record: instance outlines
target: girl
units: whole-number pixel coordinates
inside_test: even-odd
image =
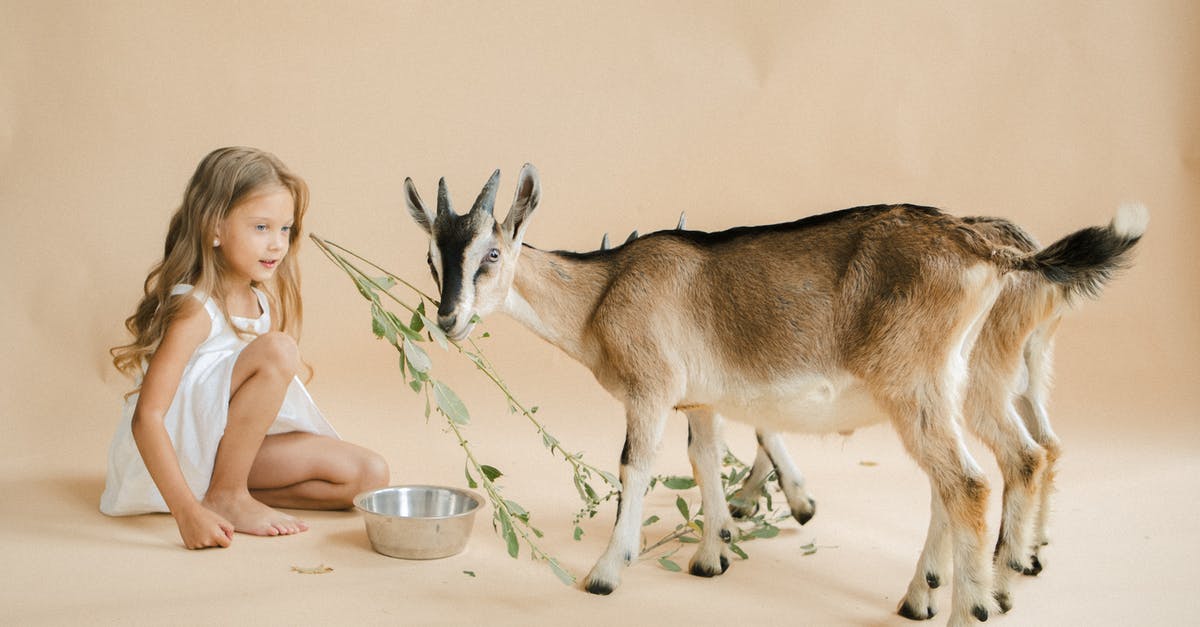
[[[163,260],[152,269],[144,284],[144,297],[126,324],[135,340],[112,350],[115,367],[139,380],[139,388],[126,398],[123,420],[112,443],[101,511],[111,516],[170,511],[188,549],[230,545],[235,531],[255,535],[287,535],[307,530],[305,522],[271,508],[340,509],[350,507],[356,493],[386,485],[390,476],[386,463],[378,454],[339,439],[296,376],[302,365],[297,345],[302,315],[297,261],[288,251],[297,244],[307,204],[307,186],[273,155],[249,147],[218,148],[203,159],[186,188],[183,203],[170,220]]]

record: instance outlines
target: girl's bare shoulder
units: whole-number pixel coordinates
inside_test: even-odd
[[[170,340],[181,341],[185,343],[198,345],[207,337],[211,329],[211,319],[203,303],[196,298],[183,296],[180,308],[167,326],[164,343]]]

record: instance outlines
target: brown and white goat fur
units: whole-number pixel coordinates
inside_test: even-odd
[[[1051,426],[1045,406],[1050,387],[1054,335],[1063,316],[1079,296],[1095,296],[1116,270],[1126,265],[1137,235],[1144,231],[1147,215],[1141,206],[1122,207],[1116,221],[1103,229],[1089,229],[1073,237],[1092,240],[1087,246],[1096,256],[1076,269],[1075,279],[1064,284],[1047,281],[1033,273],[1010,273],[971,353],[964,411],[967,425],[993,450],[1005,481],[1001,526],[995,552],[995,596],[1002,612],[1011,608],[1009,585],[1017,572],[1035,576],[1043,569],[1037,553],[1047,541],[1046,525],[1060,443]],[[899,613],[910,618],[927,618],[937,612],[931,594],[948,570],[944,516],[935,504],[928,543],[909,590],[901,604]],[[786,494],[803,489],[803,479],[775,433],[759,433],[760,442],[769,441],[773,446],[761,446],[751,473],[734,496],[731,508],[738,516],[753,513],[767,477],[773,469]],[[1028,254],[1040,249],[1036,242],[1017,225],[999,218],[971,217],[962,219],[997,246],[1007,246]],[[1059,252],[1047,251],[1047,255],[1060,254],[1070,241],[1058,244]]]
[[[622,569],[638,555],[643,502],[666,417],[677,408],[689,418],[689,452],[701,491],[706,532],[690,565],[693,573],[718,574],[728,567],[727,541],[732,520],[720,487],[718,414],[774,431],[837,432],[888,420],[933,485],[934,516],[945,520],[954,575],[950,625],[985,619],[994,606],[991,571],[984,546],[987,481],[964,444],[960,427],[970,351],[1010,271],[1058,282],[1073,280],[1077,263],[1092,253],[1072,243],[1060,255],[1026,254],[992,244],[963,221],[929,208],[900,205],[850,209],[774,226],[736,228],[724,232],[666,231],[642,236],[612,250],[589,253],[550,252],[522,245],[529,218],[541,200],[537,170],[527,164],[519,176],[514,203],[502,224],[492,216],[499,171],[492,176],[468,213],[458,216],[451,207],[444,180],[439,182],[437,211],[424,205],[410,179],[405,185],[411,217],[430,235],[429,264],[442,292],[437,321],[452,339],[467,337],[476,317],[501,309],[591,369],[599,382],[625,405],[627,430],[620,468],[622,490],[613,537],[583,584],[590,593],[608,594],[618,586]]]

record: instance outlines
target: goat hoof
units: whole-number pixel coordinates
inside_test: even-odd
[[[585,591],[592,594],[601,595],[610,595],[615,589],[615,585],[607,582],[594,580],[589,580],[585,586]]]
[[[901,606],[898,611],[899,615],[907,619],[919,621],[933,618],[936,612],[932,607],[926,607],[924,611],[920,613],[916,610],[906,601]]]
[[[758,513],[760,505],[756,502],[748,503],[744,502],[740,503],[731,502],[729,505],[729,510],[732,516],[737,519],[747,519]],[[733,499],[736,501],[741,499]]]
[[[803,526],[815,516],[816,510],[816,501],[810,498],[807,499],[809,507],[807,511],[802,510],[800,511],[793,510],[792,514],[799,524]]]
[[[1001,593],[997,592],[994,596],[1001,613],[1006,613],[1010,611],[1013,605],[1009,593]]]
[[[972,614],[975,618],[981,622],[985,622],[989,619],[989,614],[988,610],[984,607],[980,605],[977,605],[972,608]]]
[[[940,578],[936,573],[928,572],[925,576],[926,581],[928,585],[931,589],[937,589],[940,585]]]
[[[689,573],[695,576],[709,578],[723,574],[729,568],[729,562],[727,558],[722,555],[719,562],[719,566],[715,568],[710,567],[703,564],[699,561],[694,561],[689,568]]]
[[[1042,572],[1043,567],[1036,554],[1031,557],[1031,568],[1022,570],[1022,574],[1029,576],[1036,576]]]

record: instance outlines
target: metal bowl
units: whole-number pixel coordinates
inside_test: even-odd
[[[358,494],[354,500],[355,507],[363,513],[368,536],[375,551],[387,556],[408,559],[435,559],[455,555],[464,549],[470,534],[476,511],[483,501],[478,495],[468,491],[454,488],[434,486],[392,486]]]

